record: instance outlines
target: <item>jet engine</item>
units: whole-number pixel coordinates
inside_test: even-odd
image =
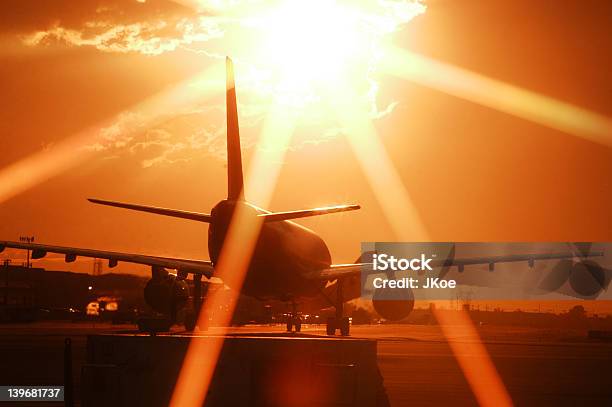
[[[394,321],[398,321],[407,317],[412,311],[414,307],[414,295],[411,289],[407,288],[403,289],[379,288],[374,291],[372,299],[373,307],[378,314],[387,320]]]
[[[564,259],[557,262],[550,272],[546,273],[546,274],[540,283],[538,288],[547,292],[555,292],[561,289],[568,280],[571,274],[574,267],[574,262],[569,259]]]
[[[570,285],[575,292],[580,295],[586,297],[594,296],[607,287],[608,283],[608,277],[602,267],[593,261],[586,260],[575,264],[572,268],[569,278]]]
[[[166,273],[160,273],[149,280],[144,289],[144,296],[145,300],[150,307],[156,311],[169,316],[175,317],[177,311],[185,306],[189,297],[189,291],[187,283],[183,279],[179,279],[176,275]]]

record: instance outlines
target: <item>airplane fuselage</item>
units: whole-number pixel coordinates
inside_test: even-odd
[[[323,239],[311,230],[290,221],[279,221],[277,222],[266,222],[261,225],[261,230],[247,270],[242,290],[244,294],[262,299],[277,299],[288,301],[303,297],[313,297],[319,295],[326,282],[306,277],[307,275],[329,267],[331,263],[331,255]],[[250,216],[255,216],[266,211],[244,201],[222,200],[211,211],[212,220],[209,225],[208,238],[208,247],[210,258],[214,265],[218,263],[219,257],[233,215],[237,205],[242,205]]]

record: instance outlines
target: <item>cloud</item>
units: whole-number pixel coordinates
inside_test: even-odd
[[[49,29],[55,27],[62,27],[68,30],[81,30],[91,21],[104,22],[115,25],[128,25],[140,22],[168,19],[173,20],[194,15],[193,9],[176,1],[164,0],[151,0],[141,3],[134,0],[84,0],[80,1],[68,0],[3,0],[0,4],[0,34],[21,35]]]
[[[248,24],[249,15],[238,17],[236,13],[252,5],[253,1],[180,1],[179,3],[161,0],[136,1],[102,0],[90,2],[57,1],[53,7],[45,2],[37,8],[36,3],[26,0],[22,3],[13,3],[14,31],[22,38],[23,44],[29,47],[42,47],[57,44],[70,47],[89,47],[105,53],[135,53],[148,56],[156,56],[179,50],[205,54],[213,58],[221,58],[229,47],[237,53],[236,60],[240,75],[240,103],[239,107],[241,128],[254,129],[262,125],[272,100],[283,91],[258,71],[261,67],[254,61],[248,61],[248,52],[235,47],[234,41],[251,39],[253,27]],[[189,111],[170,109],[154,119],[142,115],[137,111],[129,111],[119,116],[113,124],[101,130],[96,140],[88,145],[85,149],[102,153],[107,157],[120,157],[126,155],[138,157],[144,167],[188,161],[200,153],[225,160],[225,144],[224,105],[191,107]],[[364,0],[359,6],[359,26],[367,32],[370,41],[375,42],[399,29],[414,17],[424,12],[425,6],[417,1],[393,0]],[[291,149],[327,141],[344,133],[337,123],[329,119],[329,111],[315,94],[301,95],[294,108],[299,111],[300,124],[316,136],[297,137]],[[377,56],[373,53],[358,71],[357,76],[361,78],[357,88],[358,102],[363,103],[373,121],[390,115],[398,103],[392,100],[383,103],[380,99],[380,85],[375,76]],[[255,144],[254,132],[242,132],[243,149]],[[27,8],[29,19],[23,17],[23,8]],[[286,99],[291,102],[293,95],[288,94]]]
[[[220,160],[225,160],[226,155],[225,140],[225,127],[220,119],[218,112],[223,106],[208,106],[204,108],[193,109],[189,112],[168,112],[167,117],[151,122],[148,117],[137,112],[127,112],[122,114],[110,125],[99,130],[95,139],[83,149],[101,154],[106,158],[118,158],[128,156],[139,160],[143,168],[189,161],[200,156],[214,157]],[[247,141],[251,139],[247,137],[242,140],[246,147],[252,144]]]
[[[125,24],[114,24],[108,21],[87,21],[81,29],[71,29],[58,25],[23,36],[23,43],[28,46],[35,46],[61,43],[70,46],[89,46],[105,52],[127,53],[132,52],[148,55],[159,55],[166,52],[173,51],[182,46],[203,42],[223,36],[223,32],[213,18],[204,16],[188,17],[175,20],[162,19]]]
[[[11,33],[20,35],[26,46],[38,46],[58,43],[73,46],[89,46],[105,52],[140,53],[147,55],[157,55],[175,50],[182,46],[193,52],[215,52],[190,45],[224,37],[224,31],[252,27],[252,16],[249,12],[257,1],[243,0],[224,2],[214,0],[182,1],[159,0],[139,1],[135,0],[127,1],[120,0],[74,1],[61,0],[49,2],[40,2],[33,0],[7,1],[0,4],[0,33]],[[425,11],[425,6],[418,0],[364,0],[358,7],[360,24],[367,25],[368,32],[374,37],[384,36],[396,30],[416,16]],[[316,27],[317,21],[312,21],[312,27]]]

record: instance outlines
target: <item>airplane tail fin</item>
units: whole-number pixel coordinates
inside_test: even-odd
[[[226,76],[227,140],[227,152],[228,200],[239,201],[245,201],[241,152],[234,73],[232,60],[228,57],[226,61]],[[96,199],[88,199],[92,203],[167,216],[192,220],[208,223],[212,221],[211,214],[193,212],[112,201]],[[284,212],[264,213],[258,215],[265,222],[276,222],[360,209],[360,205],[352,204]]]
[[[244,200],[243,183],[243,177],[241,153],[239,130],[236,95],[233,65],[232,61],[228,56],[226,59],[226,98],[227,120],[227,159],[228,187],[228,200]]]

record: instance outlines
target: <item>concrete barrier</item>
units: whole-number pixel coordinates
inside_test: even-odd
[[[227,336],[225,341],[206,400],[206,406],[380,406],[389,406],[376,360],[376,341],[363,339],[337,339],[321,337],[247,336]],[[88,337],[88,356],[82,372],[82,405],[86,407],[109,406],[167,406],[169,401],[190,340],[210,341],[210,337],[202,336],[93,335]]]
[[[612,341],[612,331],[608,330],[589,330],[588,333],[588,338],[592,340],[605,341],[609,342]]]

